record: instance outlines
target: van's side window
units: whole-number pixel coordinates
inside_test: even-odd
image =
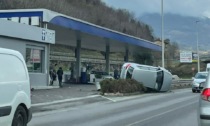
[[[22,81],[26,81],[27,79],[27,75],[26,71],[27,72],[22,61],[17,57],[12,55],[4,54],[0,54],[0,60],[1,58],[0,67],[0,72],[1,70],[0,78],[0,82],[5,82]]]

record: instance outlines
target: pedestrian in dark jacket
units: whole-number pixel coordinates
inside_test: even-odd
[[[52,86],[54,81],[56,80],[56,70],[50,70],[50,75],[51,81],[50,85]]]
[[[114,78],[117,79],[118,79],[118,70],[116,68],[114,71]]]
[[[56,80],[56,72],[55,68],[57,65],[56,63],[53,67],[53,65],[50,66],[50,70],[49,75],[50,73],[50,80],[51,78],[50,82],[50,86],[52,86],[54,81]]]
[[[59,86],[62,87],[62,81],[63,71],[61,66],[57,72],[59,82]]]

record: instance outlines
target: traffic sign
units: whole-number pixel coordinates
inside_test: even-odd
[[[183,63],[192,63],[192,52],[190,51],[183,51],[181,52],[180,53],[180,62]]]

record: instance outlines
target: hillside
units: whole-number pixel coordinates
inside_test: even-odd
[[[126,10],[118,9],[117,10],[107,6],[107,5],[100,0],[61,0],[57,1],[53,0],[1,0],[0,3],[0,9],[20,9],[41,8],[45,8],[77,18],[90,22],[94,24],[109,28],[114,30],[145,39],[150,41],[154,41],[154,39],[152,33],[152,29],[147,25],[135,19],[133,15]]]

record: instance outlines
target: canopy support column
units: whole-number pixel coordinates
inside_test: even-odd
[[[106,54],[105,58],[106,56],[106,71],[109,75],[110,69],[110,46],[108,40],[105,41],[107,41],[106,44],[106,51],[105,56]]]
[[[124,60],[125,62],[129,62],[129,49],[127,47],[125,51],[125,56]]]
[[[76,82],[79,83],[80,82],[81,72],[81,40],[77,40],[76,53]]]

